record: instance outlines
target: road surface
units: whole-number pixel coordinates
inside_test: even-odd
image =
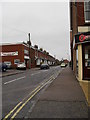
[[[29,110],[30,112],[37,101],[41,93],[42,95],[43,93],[43,92],[48,85],[53,81],[61,71],[62,70],[59,65],[54,67],[50,67],[50,69],[44,70],[37,69],[33,70],[27,70],[23,73],[14,75],[8,76],[2,78],[2,117],[5,118],[25,118],[25,115],[26,117]]]

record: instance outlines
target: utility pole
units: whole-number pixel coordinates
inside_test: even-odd
[[[31,63],[30,52],[30,33],[28,33],[29,39],[29,69],[31,69]]]

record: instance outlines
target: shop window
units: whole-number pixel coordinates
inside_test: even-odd
[[[88,2],[84,2],[84,12],[85,18],[85,22],[90,22],[90,1]]]
[[[86,80],[90,80],[90,44],[88,43],[86,44],[84,44],[83,47],[83,79]]]
[[[90,69],[90,47],[88,46],[86,47],[85,48],[85,67],[89,67]]]
[[[18,64],[20,61],[20,59],[14,59],[14,64]]]

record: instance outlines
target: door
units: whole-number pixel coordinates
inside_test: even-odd
[[[85,43],[87,44],[83,44],[83,79],[86,80],[84,79],[89,80],[90,80],[90,43]]]

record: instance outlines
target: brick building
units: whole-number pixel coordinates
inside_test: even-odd
[[[72,65],[72,69],[75,73],[75,74],[78,78],[80,81],[85,80],[90,80],[90,71],[89,66],[90,68],[89,64],[90,60],[90,1],[88,2],[84,2],[84,1],[82,2],[70,2],[70,9],[71,25],[71,34],[72,34],[70,42],[71,48],[71,57]]]
[[[23,42],[23,43],[8,44],[4,44],[0,46],[0,49],[2,49],[0,53],[0,58],[3,58],[1,59],[0,60],[0,62],[9,62],[11,63],[13,68],[16,68],[17,64],[17,63],[21,62],[25,62],[25,63],[27,67],[28,69],[29,67],[29,58],[30,60],[30,67],[32,68],[38,66],[40,66],[41,63],[48,63],[50,65],[54,65],[55,63],[55,58],[48,54],[43,51],[40,51],[39,49],[32,46],[30,46],[30,58],[29,55],[29,46],[28,44]]]
[[[70,2],[70,15],[71,20],[70,22],[71,24],[70,28],[71,26],[70,35],[71,33],[70,39],[71,43],[70,41],[71,55],[71,60],[72,70],[74,71],[75,75],[79,82],[84,92],[88,102],[89,104],[89,99],[90,93],[89,89],[90,83],[90,1],[87,1],[87,2],[83,0],[82,2]]]

